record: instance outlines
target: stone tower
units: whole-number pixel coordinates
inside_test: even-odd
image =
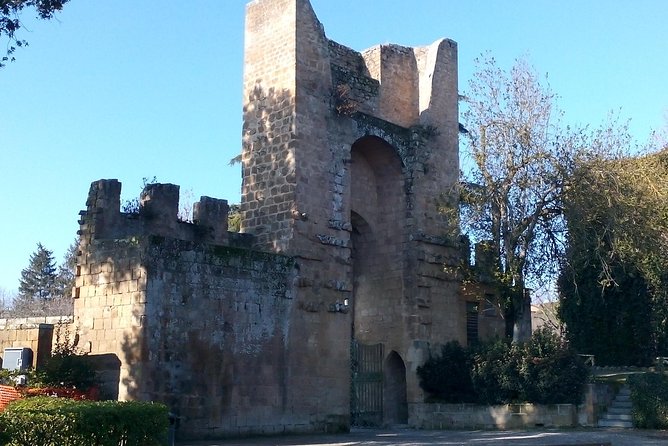
[[[454,339],[466,341],[466,302],[460,297],[457,279],[445,271],[444,265],[457,265],[467,254],[467,245],[451,231],[458,224],[440,210],[456,203],[455,192],[458,179],[458,125],[457,46],[452,40],[440,40],[426,47],[412,48],[395,45],[379,45],[360,53],[328,39],[308,0],[256,0],[247,5],[244,88],[242,231],[255,235],[256,248],[294,256],[298,261],[297,300],[302,311],[292,315],[302,329],[305,347],[337,356],[345,362],[349,335],[362,345],[380,345],[386,383],[396,381],[403,390],[393,397],[384,392],[384,421],[406,421],[410,402],[423,398],[414,370],[423,362],[430,347]],[[343,343],[332,342],[331,334]]]

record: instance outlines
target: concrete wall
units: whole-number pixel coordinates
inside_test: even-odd
[[[523,404],[513,404],[493,406],[486,406],[471,404],[454,404],[420,403],[409,405],[409,423],[413,428],[428,429],[529,429],[537,427],[553,427],[557,428],[572,427],[595,427],[603,414],[614,399],[616,392],[613,385],[604,383],[591,383],[586,385],[584,400],[580,405],[567,404],[547,405]]]

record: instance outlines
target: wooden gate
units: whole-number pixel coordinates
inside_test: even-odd
[[[384,355],[382,344],[364,345],[352,339],[351,348],[351,425],[361,427],[381,426],[383,419],[383,372],[382,367]]]

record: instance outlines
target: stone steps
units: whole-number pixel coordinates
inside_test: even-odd
[[[630,398],[630,389],[626,386],[622,387],[609,407],[607,413],[599,420],[598,425],[600,427],[617,428],[633,428],[631,410],[632,412],[632,404]]]

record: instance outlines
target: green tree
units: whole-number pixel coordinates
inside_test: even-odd
[[[233,232],[239,232],[241,225],[241,210],[239,204],[231,204],[229,208],[228,217],[228,231]]]
[[[46,316],[65,316],[73,314],[73,299],[71,295],[74,284],[76,265],[76,255],[78,246],[76,242],[69,246],[62,265],[57,266],[51,251],[46,248],[39,242],[36,251],[31,255],[28,267],[22,270],[19,285],[18,295],[14,298],[9,314],[15,317]]]
[[[51,19],[56,13],[60,11],[69,0],[0,0],[0,42],[7,39],[7,46],[6,55],[0,59],[0,68],[4,67],[8,61],[14,61],[14,53],[17,48],[23,47],[29,45],[26,40],[17,37],[17,33],[22,27],[20,16],[24,9],[34,9],[39,19]]]
[[[19,299],[36,300],[46,300],[51,299],[57,296],[57,268],[52,251],[48,250],[40,243],[38,243],[36,251],[31,254],[28,267],[21,271],[21,275],[19,289]]]
[[[655,356],[668,354],[668,195],[668,152],[664,151],[655,154],[634,157],[624,156],[592,158],[575,169],[572,175],[571,184],[564,196],[565,210],[568,221],[568,245],[559,282],[561,293],[560,316],[566,325],[568,338],[579,351],[596,355],[597,363],[603,365],[649,365]]]
[[[62,263],[58,267],[57,279],[56,280],[58,293],[58,297],[63,298],[70,298],[71,296],[72,288],[74,287],[76,275],[77,256],[78,248],[78,240],[74,240],[69,246],[66,252]]]
[[[518,59],[509,71],[500,70],[493,58],[478,59],[478,70],[469,84],[469,90],[465,96],[463,118],[465,132],[463,165],[469,168],[462,173],[462,225],[465,232],[476,241],[488,241],[495,259],[496,278],[500,286],[503,313],[506,321],[506,335],[517,341],[529,335],[526,325],[522,326],[518,317],[524,311],[526,302],[525,288],[528,282],[534,285],[542,278],[555,276],[558,266],[558,259],[563,247],[561,242],[564,229],[561,198],[568,161],[575,140],[565,134],[559,124],[561,115],[555,104],[555,96],[525,59]]]

